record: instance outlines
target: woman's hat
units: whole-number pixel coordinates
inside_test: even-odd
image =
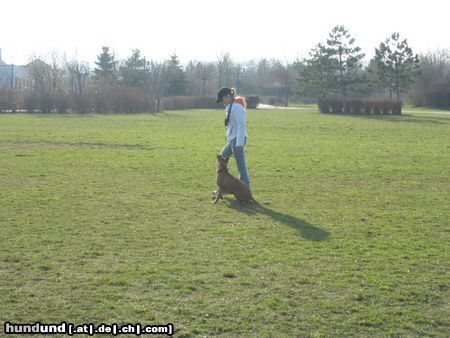
[[[219,90],[217,94],[217,98],[216,103],[222,102],[223,101],[223,97],[228,95],[232,93],[232,89],[230,88],[224,87]]]

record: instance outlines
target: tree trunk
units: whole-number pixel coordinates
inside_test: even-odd
[[[157,111],[159,114],[160,110],[160,104],[161,98],[159,97],[157,97]]]
[[[341,91],[343,99],[343,113],[346,113],[347,109],[346,104],[346,88],[344,84],[343,62],[342,59],[342,53],[343,52],[339,51],[339,65],[340,79]]]

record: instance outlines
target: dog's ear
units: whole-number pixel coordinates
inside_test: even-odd
[[[220,160],[221,159],[221,155],[217,155],[216,159],[217,157],[217,160]]]
[[[229,157],[228,156],[225,160],[227,164],[229,160]]]

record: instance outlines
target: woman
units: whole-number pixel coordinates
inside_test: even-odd
[[[240,176],[239,178],[250,188],[250,182],[245,159],[245,146],[248,135],[246,131],[246,103],[243,97],[236,96],[236,92],[234,88],[222,88],[218,93],[216,103],[222,102],[226,108],[225,109],[226,119],[225,117],[226,135],[227,143],[222,150],[220,154],[223,158],[229,158],[233,153]]]

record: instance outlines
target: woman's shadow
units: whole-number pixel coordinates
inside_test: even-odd
[[[229,200],[229,207],[238,211],[243,212],[249,215],[262,214],[271,217],[275,221],[285,224],[297,230],[300,236],[307,240],[316,241],[322,241],[327,239],[331,234],[327,231],[319,228],[314,225],[295,217],[275,211],[260,204],[253,203],[251,204],[242,205],[237,202],[233,200]]]

